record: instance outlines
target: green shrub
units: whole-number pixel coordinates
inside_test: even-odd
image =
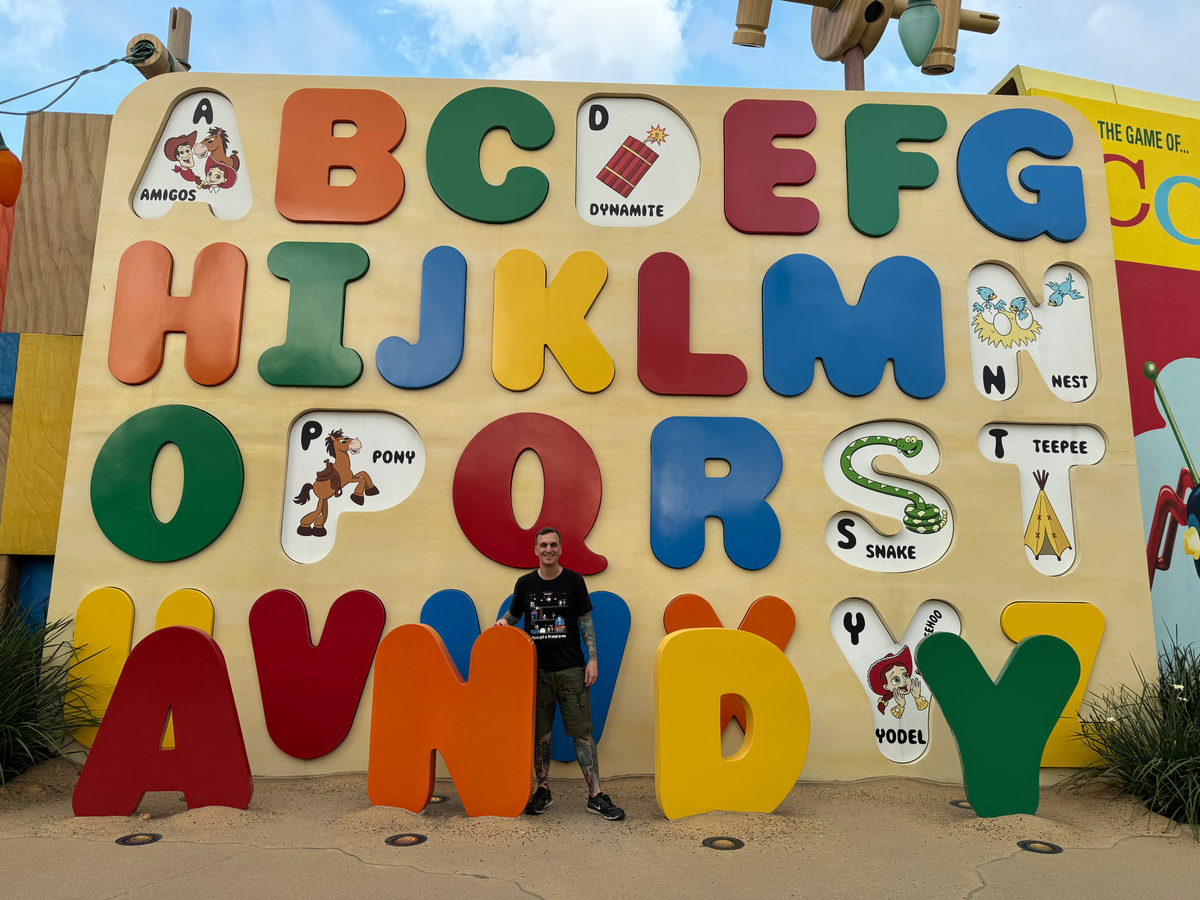
[[[15,603],[0,613],[0,784],[59,754],[77,728],[100,724],[86,704],[86,688],[81,688],[81,680],[72,676],[70,670],[75,661],[73,644],[60,638],[70,619],[33,627]]]
[[[1179,646],[1175,641],[1159,656],[1157,678],[1148,680],[1139,668],[1140,686],[1121,685],[1093,698],[1091,715],[1083,716],[1083,743],[1099,757],[1099,766],[1079,771],[1070,781],[1076,785],[1099,779],[1140,799],[1148,809],[1191,828],[1194,837],[1200,841],[1200,655],[1192,645]]]

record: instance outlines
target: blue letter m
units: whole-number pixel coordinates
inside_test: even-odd
[[[808,254],[792,254],[777,261],[767,272],[762,287],[764,377],[771,390],[788,397],[805,392],[812,384],[815,360],[821,359],[830,384],[841,393],[852,396],[866,395],[880,385],[887,359],[893,360],[896,383],[906,394],[921,399],[936,395],[944,385],[945,372],[940,284],[931,269],[912,257],[892,257],[875,265],[867,276],[858,305],[847,305],[834,272],[825,262]]]

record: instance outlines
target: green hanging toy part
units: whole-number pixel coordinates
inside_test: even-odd
[[[1041,760],[1047,742],[1080,679],[1080,662],[1072,646],[1052,635],[1035,635],[1018,642],[994,684],[967,642],[955,634],[943,632],[924,638],[917,647],[917,666],[938,701],[958,747],[968,802],[981,819],[1016,814],[1037,814]]]

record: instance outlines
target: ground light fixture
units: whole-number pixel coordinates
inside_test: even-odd
[[[1058,854],[1063,852],[1063,848],[1055,844],[1045,841],[1027,840],[1017,841],[1017,846],[1022,850],[1028,851],[1041,854]]]
[[[138,833],[134,834],[126,835],[116,839],[115,843],[121,846],[141,846],[156,843],[162,839],[162,835],[155,833]]]
[[[405,833],[390,836],[384,840],[386,845],[394,847],[409,847],[423,844],[428,840],[426,835],[411,833]]]
[[[900,40],[908,57],[914,66],[922,66],[932,51],[941,26],[941,15],[932,0],[910,0],[900,18],[898,26]]]
[[[702,841],[703,846],[717,850],[736,850],[744,847],[744,842],[738,839],[727,836],[708,837]]]
[[[949,804],[954,807],[967,810],[974,810],[967,799],[957,799],[949,801]]]
[[[448,801],[448,797],[441,795],[432,795],[429,800],[429,804],[439,804],[444,803]]]

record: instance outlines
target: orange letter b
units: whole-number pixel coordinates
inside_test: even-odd
[[[121,257],[116,285],[109,357],[110,372],[120,381],[134,386],[150,380],[158,373],[164,358],[165,334],[178,331],[188,334],[184,360],[185,371],[193,381],[206,386],[220,385],[231,377],[238,366],[247,263],[243,251],[229,243],[212,243],[198,252],[194,264],[191,296],[177,297],[170,294],[173,265],[170,250],[155,241],[141,241],[130,246]]]
[[[379,645],[375,665],[367,791],[372,805],[393,806],[420,813],[433,795],[436,751],[441,751],[468,816],[518,816],[530,796],[533,745],[536,650],[523,630],[507,627],[485,629],[472,649],[469,682],[464,682],[436,631],[426,625],[406,624],[391,631]]]
[[[281,125],[275,203],[280,214],[294,222],[352,223],[363,224],[378,221],[393,212],[402,198],[405,182],[401,166],[391,153],[403,139],[406,125],[404,111],[392,96],[378,90],[313,88],[294,91],[284,103]],[[352,169],[356,177],[349,185],[330,185],[330,172],[336,168]],[[347,137],[334,136],[334,126],[344,123],[354,124],[356,131]]]

